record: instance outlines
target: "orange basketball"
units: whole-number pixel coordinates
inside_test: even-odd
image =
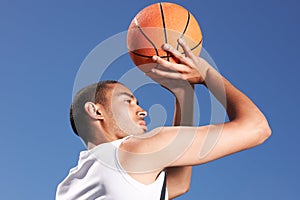
[[[202,46],[202,33],[198,22],[190,12],[182,6],[172,3],[163,2],[150,5],[139,12],[132,21],[128,29],[127,38],[127,45],[130,56],[134,63],[144,72],[149,72],[155,65],[152,60],[152,56],[156,55],[171,62],[177,62],[176,59],[161,48],[163,44],[167,43],[171,45],[182,53],[184,53],[182,49],[178,44],[177,40],[182,37],[192,50],[195,55],[199,56]]]

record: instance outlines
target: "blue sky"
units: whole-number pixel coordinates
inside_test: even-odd
[[[96,0],[74,1],[40,0],[1,0],[0,5],[0,51],[1,123],[0,130],[1,134],[0,149],[2,154],[0,176],[0,199],[54,199],[56,186],[65,176],[70,168],[76,165],[79,152],[84,149],[82,142],[72,133],[68,119],[68,111],[72,98],[72,93],[76,75],[83,62],[93,49],[110,37],[127,30],[128,25],[137,12],[146,6],[159,1],[115,0],[106,1]],[[299,2],[295,0],[248,0],[238,1],[197,0],[193,1],[170,1],[180,4],[191,11],[200,24],[203,34],[203,47],[210,55],[222,74],[253,99],[266,115],[273,131],[272,137],[261,146],[194,168],[190,192],[177,199],[201,199],[205,200],[220,199],[268,200],[299,199],[300,157],[299,141],[300,137],[298,128],[299,122],[299,59],[300,34],[299,21]],[[166,124],[171,123],[173,99],[167,92],[155,85],[145,85],[134,92],[144,109],[165,109],[167,118]],[[124,54],[114,61],[100,78],[118,79],[134,67],[128,55]],[[209,94],[200,85],[196,91],[200,104],[200,125],[208,123],[210,119],[209,111],[210,107]]]

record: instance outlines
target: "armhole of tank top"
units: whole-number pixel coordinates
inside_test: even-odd
[[[121,172],[129,176],[127,172],[122,166],[119,159],[118,153],[120,145],[126,140],[130,138],[131,136],[132,138],[132,135],[128,135],[130,136],[127,136],[121,139],[114,142],[115,150],[114,154],[117,167],[118,167]]]
[[[123,142],[132,136],[132,135],[128,136],[127,136],[118,141],[118,144],[116,144],[115,149],[115,158],[116,164],[122,174],[123,174],[124,178],[131,183],[132,183],[136,186],[141,187],[145,187],[150,186],[156,184],[158,183],[156,182],[161,182],[161,184],[163,184],[163,180],[166,175],[166,172],[164,170],[160,172],[155,181],[152,183],[148,185],[146,185],[136,180],[127,173],[127,172],[122,166],[119,159],[118,154],[119,147],[122,143]]]

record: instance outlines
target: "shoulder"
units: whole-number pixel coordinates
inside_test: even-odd
[[[196,134],[202,128],[176,126],[178,127],[160,127],[153,130],[152,131],[141,136],[135,136],[123,142],[120,147],[119,154],[120,159],[126,160],[127,165],[127,169],[134,170],[140,172],[144,172],[154,170],[162,170],[166,167],[171,166],[171,162],[172,163],[181,156],[194,141]]]
[[[200,133],[200,132],[204,134],[207,133],[208,127],[206,126],[199,127],[181,126],[171,126],[169,127],[160,127],[156,128],[149,132],[145,134],[137,136],[134,136],[127,140],[123,142],[120,148],[123,150],[133,153],[140,153],[144,154],[146,153],[150,153],[154,151],[160,151],[160,150],[179,145],[179,143],[192,142],[196,135]]]
[[[179,128],[171,127],[160,127],[153,129],[153,130],[142,135],[139,135],[133,136],[128,139],[121,144],[120,149],[123,150],[133,153],[147,153],[158,150],[169,140],[173,138],[176,135],[172,134]]]

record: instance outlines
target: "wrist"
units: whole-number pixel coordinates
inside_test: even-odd
[[[194,91],[194,84],[187,84],[174,88],[172,88],[171,93],[172,93],[176,96],[179,96],[177,95],[181,96],[186,94],[190,94],[192,93],[193,95]]]
[[[211,68],[208,69],[206,73],[205,80],[204,78],[203,85],[206,87],[208,87],[208,84],[212,84],[210,83],[211,81],[209,80],[214,79],[214,77],[218,78],[218,80],[221,76],[222,77],[220,73],[218,71],[211,67]]]

